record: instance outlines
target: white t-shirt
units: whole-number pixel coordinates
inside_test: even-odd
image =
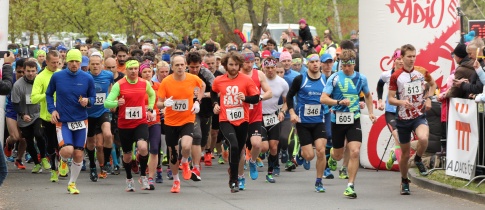
[[[287,94],[289,89],[288,83],[282,78],[278,76],[275,76],[275,78],[271,79],[268,78],[267,80],[273,95],[271,99],[265,100],[262,102],[263,110],[263,114],[272,114],[276,112],[279,108],[278,106],[278,102],[281,96],[286,97]],[[264,93],[262,90],[262,94]]]

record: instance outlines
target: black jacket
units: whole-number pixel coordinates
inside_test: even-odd
[[[311,45],[312,48],[313,46],[313,38],[308,25],[306,25],[306,27],[302,29],[300,27],[299,31],[299,35],[302,39],[302,43],[304,43],[306,41],[310,41]]]
[[[13,77],[13,69],[11,65],[7,64],[8,65],[3,65],[2,72],[2,77],[0,83],[0,95],[7,95],[11,92],[13,84],[12,85]]]

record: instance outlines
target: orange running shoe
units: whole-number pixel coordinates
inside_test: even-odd
[[[212,166],[212,160],[211,153],[206,152],[204,156],[204,162],[206,166]]]
[[[228,162],[229,152],[226,150],[225,149],[222,153],[222,156],[225,162]]]
[[[20,170],[25,170],[26,168],[22,162],[22,161],[18,159],[16,160],[15,161],[15,166]]]
[[[4,149],[4,153],[6,157],[8,157],[12,156],[12,148],[8,146],[10,145],[6,144],[5,143]]]
[[[187,161],[186,163],[182,163],[183,177],[185,180],[189,180],[191,177],[191,171],[189,165],[189,164]]]
[[[171,192],[174,193],[179,193],[180,191],[180,181],[175,181],[174,180],[173,185],[171,189]]]

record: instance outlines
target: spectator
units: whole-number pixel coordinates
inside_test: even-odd
[[[303,44],[306,41],[310,41],[311,45],[312,48],[313,46],[313,39],[312,35],[310,31],[310,29],[305,19],[301,18],[299,22],[299,37],[301,37]]]
[[[12,85],[13,77],[13,71],[12,64],[15,60],[13,53],[9,53],[11,54],[7,57],[6,53],[3,58],[4,59],[4,63],[2,69],[2,77],[0,83],[0,95],[7,95],[11,92],[13,84]],[[0,145],[0,186],[1,186],[6,177],[8,173],[7,165],[3,149],[3,145]]]
[[[455,79],[459,80],[464,78],[466,79],[470,78],[475,74],[476,74],[473,67],[474,60],[471,60],[468,56],[466,49],[466,45],[464,44],[459,43],[455,48],[453,52],[454,58],[454,59],[458,66],[455,71],[454,78]],[[447,92],[447,93],[444,98],[468,98],[468,95],[466,95],[465,91],[458,87],[451,87]]]
[[[320,44],[321,44],[320,38],[319,36],[315,36],[313,39],[313,42],[314,48],[316,52],[320,52],[321,48],[322,48]]]

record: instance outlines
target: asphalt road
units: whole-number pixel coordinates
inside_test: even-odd
[[[275,184],[265,183],[264,178],[266,168],[260,168],[259,178],[251,181],[246,171],[247,182],[247,190],[236,193],[230,193],[228,186],[227,164],[219,165],[213,160],[214,166],[202,168],[202,182],[194,182],[190,180],[181,182],[181,193],[177,194],[170,193],[171,182],[164,176],[164,183],[157,184],[154,191],[140,191],[140,185],[136,181],[136,192],[130,193],[124,191],[125,183],[124,171],[121,175],[111,175],[106,179],[95,182],[90,182],[88,172],[81,172],[77,183],[78,189],[82,192],[78,195],[69,195],[66,190],[68,179],[61,180],[57,183],[49,182],[50,173],[30,174],[33,164],[27,164],[27,170],[19,171],[9,162],[10,173],[0,191],[0,209],[28,209],[32,210],[45,209],[190,209],[337,209],[466,209],[485,209],[485,206],[465,200],[455,198],[420,188],[415,185],[411,185],[412,196],[403,196],[399,194],[400,175],[396,172],[379,171],[364,169],[359,169],[355,190],[358,195],[358,199],[349,199],[343,196],[347,181],[340,179],[324,180],[325,193],[316,193],[314,189],[315,173],[314,160],[311,169],[307,171],[300,167],[294,172],[288,172],[282,171]],[[138,174],[133,177],[138,178]]]

